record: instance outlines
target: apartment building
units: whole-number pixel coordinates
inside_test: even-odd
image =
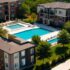
[[[19,44],[12,41],[8,41],[2,38],[0,38],[0,70],[24,70],[25,69],[33,66],[35,62],[35,45],[28,42],[23,42]]]
[[[70,3],[58,2],[51,2],[53,3],[40,4],[38,5],[37,9],[38,17],[38,21],[41,23],[48,25],[57,26],[61,27],[66,21],[70,20]]]
[[[0,21],[3,20],[1,21],[11,20],[15,19],[17,14],[18,6],[19,8],[20,4],[19,0],[0,0]]]

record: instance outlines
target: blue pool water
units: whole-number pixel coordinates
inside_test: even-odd
[[[7,27],[11,29],[15,29],[23,27],[22,25],[18,24],[12,24],[8,26]]]
[[[56,38],[53,39],[48,41],[50,43],[54,43],[58,41],[58,39]]]
[[[21,38],[25,40],[27,40],[31,38],[35,35],[41,36],[42,35],[48,34],[49,33],[53,31],[51,31],[46,29],[40,28],[35,28],[37,29],[33,29],[24,31],[14,34],[15,36]]]

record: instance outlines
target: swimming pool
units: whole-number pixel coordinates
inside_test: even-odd
[[[48,41],[50,43],[54,43],[58,41],[58,38],[55,38]]]
[[[7,27],[11,29],[15,29],[23,27],[25,27],[19,24],[12,24],[8,26]]]
[[[41,36],[49,33],[53,31],[51,31],[46,29],[40,28],[34,28],[36,29],[32,29],[24,31],[14,34],[15,36],[23,39],[26,40],[30,39],[35,35]]]

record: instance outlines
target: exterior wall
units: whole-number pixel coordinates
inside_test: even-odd
[[[15,10],[18,10],[19,5],[19,1],[14,1],[12,2],[8,2],[0,3],[0,12],[2,16],[0,19],[7,20],[11,20],[15,19],[16,14],[17,16],[17,11]],[[6,6],[7,6],[7,7],[6,8]]]
[[[14,58],[13,54],[10,54],[9,57],[9,70],[14,70]]]
[[[0,70],[5,70],[4,65],[4,53],[1,49],[0,51]]]
[[[66,10],[68,9],[64,9],[54,8],[56,9],[52,8],[48,8],[40,5],[40,6],[37,7],[38,19],[39,22],[47,25],[51,25],[51,24],[55,26],[59,26],[59,27],[63,25],[66,21],[70,20],[70,15],[69,17],[70,12],[69,14],[70,10],[70,9]]]
[[[55,13],[56,16],[65,17],[66,17],[66,10],[64,9],[56,9],[57,13]]]
[[[0,51],[2,55],[0,55],[0,57],[2,57],[3,58],[2,62],[0,61],[0,62],[3,66],[2,66],[2,69],[0,69],[1,70],[3,69],[3,70],[23,70],[27,68],[32,67],[34,65],[35,62],[35,48],[33,47],[23,50],[19,52],[13,53],[13,54],[9,54],[0,50]],[[23,59],[26,59],[22,62]],[[22,64],[22,63],[24,63]],[[1,59],[1,58],[0,58]],[[24,65],[23,65],[24,64]],[[5,69],[4,69],[5,68]]]
[[[3,4],[0,4],[0,20],[4,18],[4,11]]]
[[[44,10],[44,7],[42,6],[38,6],[37,9],[37,13],[39,13],[41,9]]]
[[[5,63],[8,63],[9,64],[9,67],[8,68],[7,67],[5,67],[6,70],[23,70],[30,67],[32,67],[34,64],[35,63],[35,48],[28,48],[28,49],[23,50],[19,52],[17,52],[8,56],[8,54],[6,52],[5,55],[10,58],[9,59],[8,58],[5,59]],[[23,59],[26,59],[22,62]],[[8,61],[8,60],[10,60]],[[22,63],[24,63],[22,64]],[[24,65],[23,65],[24,64]]]
[[[4,53],[4,60],[5,66],[5,70],[9,70],[9,53],[8,55],[5,51]]]
[[[14,70],[19,70],[20,65],[19,64],[19,52],[18,52],[14,54],[13,53],[14,59]]]
[[[28,49],[24,50],[23,49],[20,53],[20,70],[25,70],[23,69],[28,68],[32,66],[33,66],[34,62],[35,63],[35,49],[33,48],[34,49],[34,53],[30,53],[31,48]],[[23,57],[21,54],[22,51],[25,51],[25,55]],[[33,63],[32,61],[31,63],[31,58],[32,54],[34,56],[33,60],[34,59]],[[25,59],[24,63],[25,65],[22,64],[22,60]]]

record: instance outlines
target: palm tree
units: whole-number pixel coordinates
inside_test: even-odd
[[[34,35],[32,38],[32,42],[36,45],[38,45],[40,41],[41,41],[39,36],[38,35]]]
[[[49,57],[50,46],[51,46],[48,42],[44,41],[40,41],[39,45],[37,46],[36,51],[39,57],[39,58],[43,59],[43,65],[44,63],[44,59],[45,57]]]

